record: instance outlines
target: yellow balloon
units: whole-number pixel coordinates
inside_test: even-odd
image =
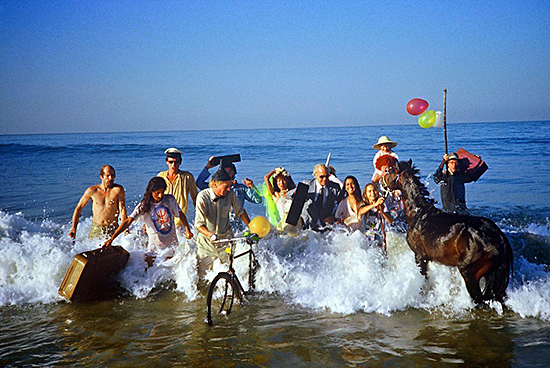
[[[436,120],[436,112],[433,110],[428,110],[424,112],[419,116],[418,122],[421,127],[426,129],[432,127],[434,124]]]
[[[257,216],[251,220],[248,227],[251,232],[256,234],[261,238],[262,238],[269,234],[269,233],[271,229],[271,225],[269,221],[266,217],[262,216]]]

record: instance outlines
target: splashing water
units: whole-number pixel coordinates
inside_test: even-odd
[[[261,267],[256,274],[256,288],[258,292],[278,295],[287,302],[315,310],[346,314],[361,312],[387,315],[410,308],[419,308],[451,315],[467,314],[475,306],[469,296],[462,278],[457,269],[433,263],[429,263],[427,280],[421,275],[403,234],[388,233],[388,250],[386,256],[381,248],[369,246],[364,236],[358,232],[350,233],[340,227],[329,233],[304,232],[295,238],[273,234],[261,240],[254,249]],[[0,211],[0,306],[58,302],[63,299],[56,293],[69,264],[76,254],[99,247],[100,242],[86,238],[91,222],[90,218],[83,219],[79,227],[79,235],[74,244],[67,234],[70,227],[59,225],[47,220],[37,223],[29,221],[20,214],[11,215]],[[144,260],[145,238],[137,230],[119,237],[116,242],[130,252],[130,259],[127,266],[118,276],[120,284],[134,298],[144,298],[160,290],[169,288],[183,294],[188,302],[198,298],[195,241],[182,238],[173,258],[165,259],[166,254],[160,254],[152,267],[146,269]],[[509,287],[506,305],[521,316],[550,320],[550,273],[547,265],[531,263],[520,255],[514,261],[514,275]],[[246,289],[247,285],[248,259],[244,257],[236,260],[234,266]],[[213,270],[206,275],[208,280],[213,279],[217,272],[226,270],[226,266],[216,262]],[[489,303],[489,307],[501,314],[501,303]],[[244,244],[237,244],[237,253],[247,249]],[[540,233],[543,229],[533,227]]]

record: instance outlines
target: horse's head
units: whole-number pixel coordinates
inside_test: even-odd
[[[413,172],[412,160],[406,161],[402,161],[398,162],[395,160],[393,165],[388,167],[383,176],[381,177],[380,182],[385,191],[392,191],[400,188],[400,179],[403,174],[407,175]]]

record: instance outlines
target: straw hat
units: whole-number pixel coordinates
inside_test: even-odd
[[[381,136],[378,140],[377,144],[373,145],[373,148],[377,150],[379,150],[381,146],[381,145],[386,144],[390,145],[391,147],[392,148],[397,146],[397,142],[392,141],[386,136]]]

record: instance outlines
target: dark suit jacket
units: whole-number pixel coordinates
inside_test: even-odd
[[[321,210],[319,210],[315,204],[316,190],[316,178],[303,182],[309,186],[306,202],[302,213],[302,217],[304,221],[304,226],[307,228],[311,228],[315,230],[319,230],[326,226],[323,220],[334,214],[338,204],[344,195],[339,185],[331,181],[327,181],[325,188],[327,193]]]

